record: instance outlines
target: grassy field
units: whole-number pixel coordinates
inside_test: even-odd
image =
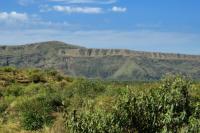
[[[179,75],[174,76],[170,75],[165,76],[162,80],[151,82],[128,82],[112,81],[90,80],[79,78],[73,78],[61,75],[54,70],[22,69],[17,69],[10,67],[2,67],[0,70],[0,133],[56,133],[82,133],[80,132],[89,133],[112,133],[153,132],[187,132],[195,133],[200,132],[200,82],[195,82]]]

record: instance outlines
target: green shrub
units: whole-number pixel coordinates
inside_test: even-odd
[[[148,132],[152,133],[157,132],[177,132],[183,127],[189,123],[188,131],[198,131],[199,123],[199,117],[191,117],[191,114],[199,114],[191,111],[192,109],[190,105],[190,98],[188,94],[188,90],[190,87],[190,82],[183,78],[179,76],[168,76],[162,80],[162,84],[159,88],[151,89],[148,94],[143,92],[139,93],[135,93],[134,90],[126,91],[125,90],[123,94],[116,105],[114,106],[115,108],[113,112],[99,112],[95,110],[91,109],[85,111],[80,112],[80,114],[75,117],[71,117],[71,128],[75,132],[89,132],[93,133],[98,132],[115,132],[119,131],[126,132],[135,132],[133,131],[142,132]],[[196,112],[199,109],[195,108]],[[107,125],[109,125],[109,131]]]
[[[13,85],[12,85],[7,88],[6,89],[3,93],[4,96],[15,96],[15,97],[19,96],[23,94],[23,89],[25,88],[19,85],[15,84]]]
[[[194,133],[193,132],[195,133],[200,132],[200,102],[198,102],[195,104],[195,108],[194,111],[190,117],[189,118],[188,126],[187,131],[190,132]]]
[[[127,94],[120,102],[116,111],[116,121],[119,121],[120,126],[128,128],[128,129],[135,128],[140,132],[146,132],[144,131],[153,132],[159,132],[163,131],[172,132],[177,132],[180,127],[187,123],[189,116],[190,112],[188,90],[190,87],[190,83],[182,77],[169,76],[164,79],[162,86],[158,89],[152,89],[148,95],[142,94],[138,96],[134,96],[134,94]]]
[[[36,83],[33,83],[29,84],[29,85],[25,87],[24,92],[25,95],[30,95],[30,96],[43,94],[52,93],[56,92],[56,88],[54,88],[50,87],[54,85],[43,84],[41,83],[34,84]]]
[[[188,127],[186,131],[190,133],[199,133],[200,131],[200,118],[196,118],[192,116],[189,118],[189,122]]]
[[[0,103],[0,114],[1,114],[7,109],[8,105],[8,104],[1,100]]]
[[[55,77],[57,81],[61,81],[65,78],[64,77],[58,74],[55,76]]]
[[[43,89],[44,89],[43,85],[39,84],[32,83],[28,85],[27,85],[24,90],[24,94],[27,95],[32,95],[39,94],[39,92]]]
[[[61,111],[62,105],[63,107],[62,100],[60,94],[47,88],[46,88],[43,86],[43,89],[38,91],[36,88],[38,94],[34,93],[31,92],[33,96],[29,98],[24,99],[22,102],[19,102],[18,109],[21,115],[21,124],[24,129],[29,130],[37,130],[43,128],[44,125],[48,125],[52,123],[54,119],[52,113],[56,112]],[[33,89],[35,88],[42,87],[42,86],[38,85],[30,87]],[[25,93],[30,93],[31,89],[29,88]]]
[[[43,98],[39,97],[40,98],[32,99],[28,100],[21,104],[19,108],[21,115],[21,124],[24,129],[29,130],[36,130],[41,128],[45,125],[48,125],[52,123],[53,118],[51,114],[52,112],[52,108],[47,101]]]
[[[113,123],[113,115],[110,113],[105,112],[100,110],[90,111],[92,112],[85,110],[87,111],[83,111],[79,116],[76,116],[75,112],[72,113],[71,115],[72,115],[71,119],[67,121],[67,127],[69,128],[70,132],[77,133],[121,133],[122,131],[118,125]]]
[[[5,96],[2,98],[0,98],[0,106],[1,110],[0,108],[1,111],[0,111],[2,114],[5,110],[6,112],[6,110],[10,105],[16,98],[17,97],[13,96],[9,95],[11,96]]]
[[[34,73],[36,74],[32,74],[31,77],[32,82],[37,83],[41,82],[45,82],[47,80],[45,80],[43,75],[40,73]]]
[[[45,71],[48,75],[52,76],[56,76],[58,73],[59,72],[52,68],[49,69],[46,69]]]
[[[58,93],[51,93],[53,94],[48,94],[50,95],[46,96],[46,101],[49,105],[53,111],[59,111],[60,109],[63,105],[62,101],[63,101],[61,97]]]
[[[15,72],[16,70],[16,68],[11,66],[6,66],[8,67],[4,67],[0,68],[0,71],[9,72]]]
[[[10,99],[9,98],[7,99],[0,99],[0,126],[2,122],[3,124],[7,119],[8,114],[8,110],[10,103]]]
[[[24,128],[24,129],[29,130],[34,130],[41,129],[46,121],[49,122],[47,121],[51,121],[51,117],[47,116],[45,115],[47,114],[41,114],[37,112],[33,111],[29,111],[22,113],[22,116],[21,123]]]
[[[42,71],[35,69],[34,70],[30,70],[29,73],[30,80],[35,83],[44,82],[46,82],[46,78],[45,77],[46,75],[47,74]]]
[[[102,82],[91,80],[86,80],[82,79],[77,81],[73,84],[75,85],[71,87],[72,91],[71,93],[74,93],[71,95],[77,95],[83,97],[87,97],[92,98],[96,97],[96,96],[104,93],[106,89],[106,86],[101,83]]]

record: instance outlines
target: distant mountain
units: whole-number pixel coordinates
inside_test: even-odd
[[[83,47],[67,44],[62,42],[54,41],[48,41],[50,42],[45,42],[16,46],[0,46],[0,66],[7,66],[26,67],[49,68],[54,68],[62,72],[67,75],[76,76],[81,76],[89,78],[97,78],[117,80],[153,80],[160,79],[164,74],[169,73],[179,73],[184,74],[190,76],[194,79],[200,79],[200,56],[196,55],[172,54],[161,53],[151,52],[144,52],[128,50],[120,49],[90,49]]]

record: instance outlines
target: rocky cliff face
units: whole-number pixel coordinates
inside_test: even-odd
[[[133,51],[124,49],[90,49],[83,48],[79,49],[64,49],[59,51],[60,55],[75,57],[97,57],[114,56],[118,56],[135,57],[144,57],[148,58],[165,59],[172,59],[177,60],[175,59],[182,60],[200,60],[200,56],[191,55],[177,54],[168,54],[164,53],[148,52]]]
[[[200,56],[194,55],[172,54],[161,53],[145,52],[135,51],[120,49],[88,49],[83,47],[71,45],[55,41],[50,42],[45,42],[26,45],[16,46],[0,46],[0,66],[7,66],[26,67],[49,68],[55,68],[64,73],[69,75],[76,76],[83,76],[89,78],[101,78],[105,79],[126,80],[150,80],[159,79],[163,74],[168,73],[181,73],[190,76],[195,79],[200,79]]]

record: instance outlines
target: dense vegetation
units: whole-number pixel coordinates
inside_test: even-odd
[[[76,79],[64,76],[55,71],[50,69],[46,70],[30,69],[17,69],[10,67],[0,68],[0,132],[7,133],[23,132],[54,133],[78,133],[82,132],[87,133],[112,133],[153,132],[171,133],[178,132],[195,133],[200,132],[200,84],[179,75],[168,75],[160,81],[152,82],[120,82],[93,80],[88,80],[80,78],[76,78]]]

